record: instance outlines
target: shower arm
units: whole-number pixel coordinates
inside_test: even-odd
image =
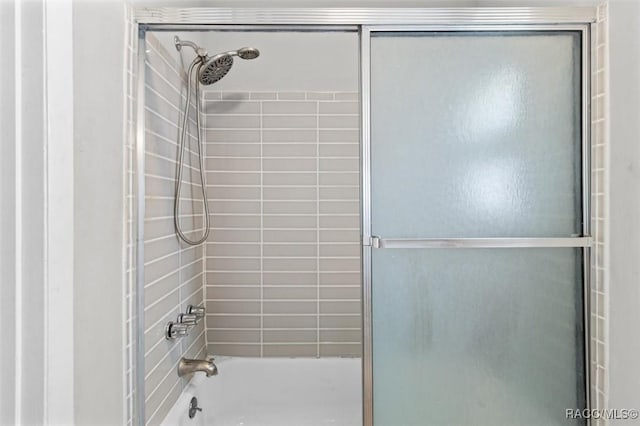
[[[180,40],[179,36],[174,36],[174,44],[177,50],[180,51],[183,46],[187,46],[192,48],[198,56],[202,57],[206,57],[207,55],[207,50],[197,45],[193,42],[186,40]]]

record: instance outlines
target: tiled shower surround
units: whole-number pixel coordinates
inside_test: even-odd
[[[170,321],[175,321],[178,314],[184,312],[188,304],[199,305],[203,303],[204,261],[204,248],[188,246],[177,239],[173,223],[173,207],[178,139],[178,123],[181,116],[180,109],[184,102],[185,74],[153,36],[147,38],[145,136],[145,238],[144,242],[145,258],[145,337],[145,381],[146,417],[148,424],[159,424],[182,391],[188,380],[179,378],[176,373],[177,362],[181,357],[196,358],[205,356],[205,330],[202,322],[191,331],[188,337],[174,341],[166,340],[164,334],[166,324]],[[195,132],[187,136],[189,152],[183,174],[182,202],[180,219],[185,230],[196,230],[187,234],[191,239],[202,233],[202,198],[197,186],[198,181]]]
[[[209,92],[205,93],[206,160],[207,185],[211,214],[211,233],[206,246],[206,274],[207,340],[209,353],[240,356],[360,356],[361,344],[359,229],[359,107],[357,92]]]

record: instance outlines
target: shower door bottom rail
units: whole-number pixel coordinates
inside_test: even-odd
[[[443,238],[382,238],[378,236],[373,236],[364,240],[364,245],[377,249],[401,249],[448,248],[558,248],[581,247],[591,247],[593,239],[589,236],[558,238]]]

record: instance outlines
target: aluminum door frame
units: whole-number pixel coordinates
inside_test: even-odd
[[[587,23],[549,24],[474,24],[448,25],[382,25],[362,26],[360,41],[361,65],[361,218],[362,248],[361,255],[363,287],[362,291],[363,317],[363,426],[374,426],[373,389],[372,267],[372,250],[402,248],[423,249],[458,248],[502,248],[569,247],[582,249],[583,279],[584,368],[585,408],[590,409],[592,404],[590,369],[591,338],[590,321],[591,306],[590,302],[592,251],[593,240],[591,236],[591,120],[590,112],[591,74],[591,25]],[[405,239],[372,235],[371,222],[371,41],[372,33],[397,32],[479,32],[483,31],[498,32],[566,31],[579,32],[581,44],[581,155],[582,177],[581,182],[582,236],[563,238],[429,238]],[[591,425],[591,419],[587,419],[587,424]]]

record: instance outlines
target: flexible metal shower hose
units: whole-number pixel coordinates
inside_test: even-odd
[[[202,149],[201,136],[200,109],[199,84],[196,80],[196,114],[197,142],[199,165],[200,179],[204,210],[204,233],[200,239],[194,240],[189,239],[184,233],[181,228],[180,221],[180,203],[182,180],[182,173],[184,165],[184,154],[186,147],[186,133],[190,107],[192,74],[195,67],[198,63],[197,74],[198,76],[203,65],[201,57],[197,57],[191,64],[187,73],[187,90],[185,110],[183,118],[179,141],[179,157],[176,176],[176,183],[174,203],[174,224],[176,232],[181,240],[190,245],[198,245],[206,241],[210,231],[210,224],[208,202],[206,191],[206,182]]]

